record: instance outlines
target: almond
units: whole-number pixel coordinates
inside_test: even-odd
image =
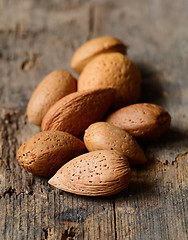
[[[171,120],[171,118],[168,112],[161,107],[157,105],[148,103],[139,103],[122,108],[116,111],[109,116],[107,117],[106,121],[112,124],[125,130],[135,137],[142,140],[151,140],[155,139],[160,136],[169,128]]]
[[[119,108],[123,106],[135,103],[138,100],[140,93],[141,74],[139,70],[127,57],[120,53],[114,52],[116,53],[111,53],[101,54],[89,62],[83,70],[78,80],[78,91],[86,90],[93,88],[102,88],[111,87],[116,89],[115,97],[113,103],[113,108]]]
[[[84,137],[84,142],[86,146],[86,147],[89,151],[102,150],[115,150],[119,152],[123,155],[127,157],[131,165],[140,164],[146,163],[147,160],[145,156],[143,151],[137,142],[130,134],[123,130],[113,125],[106,122],[96,122],[91,125],[86,129]]]
[[[120,154],[116,151],[104,150],[95,151],[84,154],[73,159],[60,168],[56,174],[49,180],[49,184],[53,185],[53,186],[62,190],[80,195],[95,196],[106,196],[115,194],[121,191],[128,186],[131,178],[131,171],[127,159]]]
[[[101,120],[111,104],[114,94],[114,89],[108,88],[107,89],[87,90],[88,91],[76,92],[68,95],[60,100],[49,109],[42,122],[42,130],[57,130],[61,131],[68,132],[77,137],[82,137],[86,128],[92,123]]]
[[[17,152],[17,158],[21,166],[27,170],[35,175],[46,177],[50,177],[54,175],[57,170],[65,163],[74,157],[84,153],[85,147],[83,142],[70,134],[63,132],[55,131],[57,132],[49,131],[43,131],[45,132],[40,132],[35,135],[27,141],[21,146]]]
[[[102,37],[96,38],[86,42],[79,48],[78,49],[73,56],[71,62],[71,66],[72,68],[75,72],[80,74],[81,72],[88,62],[92,60],[93,58],[102,53],[111,52],[120,52],[124,54],[126,53],[127,46],[124,44],[119,40],[113,37],[109,36],[104,36]]]
[[[41,123],[44,116],[51,106],[60,99],[66,95],[76,91],[76,79],[68,72],[64,70],[56,70],[49,74],[48,74],[38,86],[33,93],[27,107],[27,113],[29,121],[32,123],[40,126]]]

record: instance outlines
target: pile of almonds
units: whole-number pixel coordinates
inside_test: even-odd
[[[131,179],[131,172],[130,165],[144,164],[147,160],[142,149],[136,139],[140,141],[148,141],[156,139],[160,136],[169,128],[171,119],[169,113],[159,106],[148,103],[136,103],[140,94],[141,75],[139,69],[134,65],[132,61],[125,56],[127,48],[125,44],[113,37],[106,36],[91,40],[82,45],[75,53],[72,59],[71,64],[72,69],[80,75],[78,81],[68,72],[64,70],[56,70],[45,77],[35,90],[28,104],[27,111],[28,118],[31,123],[41,126],[42,131],[35,135],[23,144],[19,149],[17,153],[17,157],[20,164],[27,170],[36,175],[44,177],[51,177],[49,184],[65,191],[81,195],[96,196],[106,196],[115,194],[127,187]],[[86,154],[86,147],[89,152]]]

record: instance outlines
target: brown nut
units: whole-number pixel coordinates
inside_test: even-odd
[[[94,196],[106,196],[115,194],[121,191],[128,186],[131,179],[131,170],[128,162],[126,158],[116,151],[104,150],[100,150],[87,153],[79,156],[73,159],[67,163],[49,180],[49,184],[55,187],[63,190],[69,192],[81,195]]]
[[[71,66],[74,71],[79,74],[80,74],[83,69],[89,61],[91,61],[93,58],[102,53],[113,52],[120,52],[123,54],[127,53],[126,52],[127,46],[124,44],[119,40],[113,37],[109,36],[105,36],[97,38],[96,38],[86,42],[80,47],[78,49],[73,56],[71,62]]]
[[[119,152],[123,155],[128,158],[130,165],[141,164],[146,163],[147,160],[145,156],[143,151],[137,142],[130,134],[123,130],[113,125],[106,122],[98,122],[91,124],[85,131],[84,138],[84,142],[86,147],[89,151],[104,150],[115,150]]]
[[[82,137],[86,128],[93,122],[101,120],[104,115],[110,106],[113,99],[114,93],[114,89],[110,88],[103,89],[91,90],[76,92],[68,95],[60,100],[51,107],[43,119],[41,127],[43,131],[46,130],[51,130],[56,131],[56,130],[68,132],[77,137]]]
[[[84,153],[85,149],[84,143],[80,140],[70,134],[63,132],[55,131],[57,132],[49,131],[43,131],[45,132],[40,132],[35,135],[27,141],[18,149],[17,154],[17,158],[21,166],[33,174],[45,177],[51,177],[61,166],[74,157]]]
[[[129,132],[131,135],[141,140],[151,140],[155,139],[160,136],[169,128],[171,120],[171,118],[168,112],[161,107],[157,105],[148,103],[138,103],[140,104],[136,104],[125,107],[116,111],[107,117],[106,121]]]
[[[82,72],[78,80],[78,91],[87,90],[87,89],[96,88],[96,89],[101,88],[111,87],[116,89],[115,97],[113,103],[112,102],[113,107],[117,108],[134,103],[138,100],[140,93],[141,74],[138,68],[125,56],[120,53],[110,53],[102,54],[96,57],[88,63]]]
[[[40,126],[43,118],[46,113],[53,104],[66,95],[76,91],[76,79],[68,72],[64,70],[55,70],[46,76],[43,80],[38,86],[33,93],[28,104],[27,109],[27,113],[29,121],[32,123]]]

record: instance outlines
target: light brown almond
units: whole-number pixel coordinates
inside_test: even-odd
[[[114,89],[110,88],[106,88],[108,89],[87,90],[88,91],[76,92],[68,95],[60,100],[49,109],[42,122],[42,130],[57,130],[61,131],[68,132],[77,137],[82,137],[86,128],[92,123],[101,120],[104,115],[110,106],[114,95]]]
[[[101,54],[96,57],[88,63],[82,72],[78,80],[78,91],[86,90],[93,88],[102,88],[111,87],[116,89],[115,97],[112,104],[114,108],[118,108],[124,106],[135,103],[138,100],[140,93],[141,74],[139,70],[127,57],[120,53],[115,52],[111,53]]]
[[[64,70],[55,70],[46,76],[40,83],[33,93],[28,104],[27,109],[27,113],[29,121],[32,123],[40,126],[43,118],[46,113],[53,104],[66,95],[76,91],[76,79],[68,72]]]
[[[161,107],[157,105],[148,103],[138,103],[140,104],[136,104],[125,107],[116,111],[107,117],[106,121],[112,124],[125,130],[135,137],[142,140],[151,140],[155,139],[160,136],[169,128],[171,120],[171,118],[168,112]]]
[[[18,149],[17,154],[17,158],[21,166],[33,174],[45,177],[51,177],[61,166],[74,157],[84,153],[85,149],[84,143],[80,140],[70,134],[63,132],[55,131],[57,132],[49,131],[43,131],[45,132],[40,132],[35,135],[27,141]]]
[[[115,150],[119,152],[123,155],[128,158],[129,162],[131,165],[140,164],[146,163],[147,160],[145,156],[143,151],[140,146],[137,142],[130,134],[123,130],[113,125],[106,122],[96,122],[89,126],[85,131],[84,138],[84,142],[86,146],[86,147],[89,151],[102,150]]]
[[[119,40],[113,37],[109,36],[105,36],[97,38],[96,38],[86,42],[80,47],[77,50],[73,56],[71,62],[71,66],[72,68],[75,72],[80,74],[83,69],[89,61],[91,61],[93,58],[102,53],[113,52],[120,52],[124,54],[126,53],[127,46]]]
[[[49,180],[49,184],[53,185],[53,186],[62,190],[80,195],[95,196],[106,196],[115,194],[121,191],[128,186],[131,178],[131,171],[127,159],[117,152],[117,151],[103,150],[86,153],[73,159],[60,168],[56,174]]]

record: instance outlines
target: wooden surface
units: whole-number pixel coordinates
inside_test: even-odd
[[[188,149],[188,28],[188,0],[175,1],[167,0],[139,0],[129,1],[97,0],[89,1],[83,0],[57,1],[33,0],[0,0],[0,106],[1,110],[0,129],[0,240],[50,239],[54,240],[79,239],[122,240],[126,239],[137,240],[141,239],[150,240],[182,240],[187,239],[186,230],[187,209],[186,192]],[[133,169],[133,179],[128,188],[116,196],[105,198],[83,197],[63,192],[48,185],[47,180],[33,176],[20,167],[15,157],[18,147],[40,129],[28,123],[25,113],[27,103],[34,89],[46,74],[55,69],[66,69],[71,71],[69,64],[75,49],[88,39],[103,35],[112,35],[119,38],[129,45],[128,55],[141,69],[143,78],[141,102],[151,102],[159,104],[168,109],[172,117],[172,127],[161,139],[143,146],[148,158],[148,165]]]

